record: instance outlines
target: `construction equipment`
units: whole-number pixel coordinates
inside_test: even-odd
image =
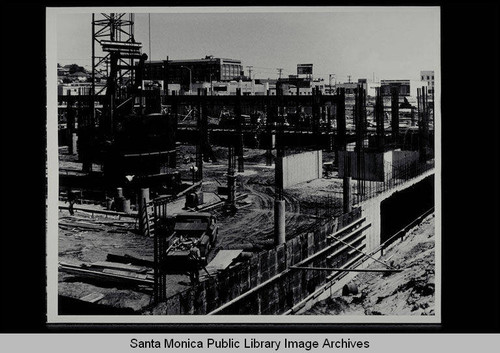
[[[217,220],[215,216],[207,212],[178,213],[173,219],[174,224],[172,234],[166,239],[166,248],[162,268],[167,272],[182,272],[191,266],[190,250],[194,245],[199,249],[200,257],[200,265],[205,266],[207,262],[208,255],[213,248],[217,239],[218,231]]]

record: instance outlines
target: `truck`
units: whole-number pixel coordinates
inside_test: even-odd
[[[218,231],[217,218],[213,215],[207,212],[186,212],[177,214],[172,220],[173,223],[172,232],[167,238],[166,243],[166,252],[164,255],[163,267],[168,272],[182,272],[191,266],[190,249],[194,244],[198,247],[200,254],[200,265],[205,266],[207,263],[207,259],[210,252],[214,247],[218,236]]]

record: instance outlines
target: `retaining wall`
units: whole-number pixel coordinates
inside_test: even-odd
[[[361,165],[364,165],[364,180],[386,182],[386,176],[392,174],[398,168],[409,163],[418,161],[419,156],[418,152],[412,151],[397,151],[377,152],[365,152],[362,154]],[[350,173],[347,175],[359,180],[358,163],[358,153],[354,151],[338,151],[338,169],[339,177],[343,179],[345,172],[345,157],[347,156],[350,160]]]
[[[317,151],[312,151],[286,156],[282,158],[278,158],[276,162],[276,168],[282,170],[283,182],[283,187],[285,188],[299,183],[317,179],[322,177],[322,150],[315,150]],[[276,174],[280,176],[280,173]]]
[[[363,215],[366,219],[367,222],[371,223],[371,227],[367,231],[367,251],[371,252],[381,244],[381,203],[397,192],[404,190],[420,182],[429,176],[434,174],[434,170],[430,170],[418,176],[392,188],[384,192],[361,203],[360,205]]]
[[[201,282],[197,286],[168,298],[153,309],[153,314],[168,315],[182,315],[189,314],[202,315],[210,313],[219,308],[216,314],[263,315],[267,314],[272,315],[284,312],[316,290],[317,287],[326,282],[328,274],[323,271],[290,270],[289,267],[295,265],[332,244],[328,242],[327,237],[339,229],[353,222],[361,217],[361,208],[356,208],[352,212],[337,218],[322,222],[300,236],[296,237],[277,247],[254,255],[250,259]],[[351,249],[341,251],[334,257],[326,258],[330,254],[338,250],[343,244],[338,242],[322,255],[307,265],[329,267],[341,266],[360,254],[348,254]],[[244,298],[233,303],[230,301],[248,292]],[[353,244],[358,245],[364,242],[364,237]]]

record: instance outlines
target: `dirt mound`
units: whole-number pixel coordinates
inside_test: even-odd
[[[356,276],[354,280],[358,285],[360,294],[356,296],[348,296],[342,297],[340,292],[335,293],[332,297],[317,303],[304,314],[345,315],[434,315],[435,275],[434,266],[435,262],[434,243],[434,218],[432,214],[418,226],[413,229],[402,243],[396,243],[392,248],[387,250],[381,260],[390,262],[394,267],[403,268],[403,272],[393,273],[364,273]],[[372,263],[368,268],[380,268],[379,263]]]

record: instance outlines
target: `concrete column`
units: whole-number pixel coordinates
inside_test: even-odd
[[[130,203],[130,199],[121,198],[122,202],[121,211],[125,213],[130,214],[131,212]]]
[[[71,135],[70,148],[70,154],[75,155],[77,154],[77,144],[78,138],[77,133],[73,132]]]
[[[143,202],[144,202],[144,198],[147,204],[150,200],[149,189],[150,188],[141,188],[140,191],[140,201]]]
[[[146,218],[142,216],[146,211],[147,203],[149,203],[149,188],[141,188],[139,194],[138,207],[139,229],[140,233],[145,235],[146,233],[147,224],[146,223]]]
[[[115,210],[118,212],[123,212],[124,204],[123,189],[120,187],[116,189],[116,195],[114,199]]]
[[[231,209],[229,210],[234,210],[236,209],[235,198],[235,180],[234,171],[232,174],[228,174],[228,189],[227,206]]]
[[[272,158],[272,151],[275,147],[276,143],[276,135],[274,134],[270,134],[270,138],[269,142],[270,144],[266,152],[266,165],[268,166],[272,166],[273,159]]]
[[[286,243],[285,224],[285,200],[274,200],[274,226],[275,244],[276,246],[282,244]]]
[[[351,183],[352,177],[348,176],[344,176],[343,181],[343,213],[347,213],[351,212],[352,208],[352,196]]]
[[[243,142],[244,137],[242,133],[241,133],[238,138],[238,151],[237,164],[238,172],[242,173],[243,171],[244,173],[244,167],[243,148],[244,143]]]

